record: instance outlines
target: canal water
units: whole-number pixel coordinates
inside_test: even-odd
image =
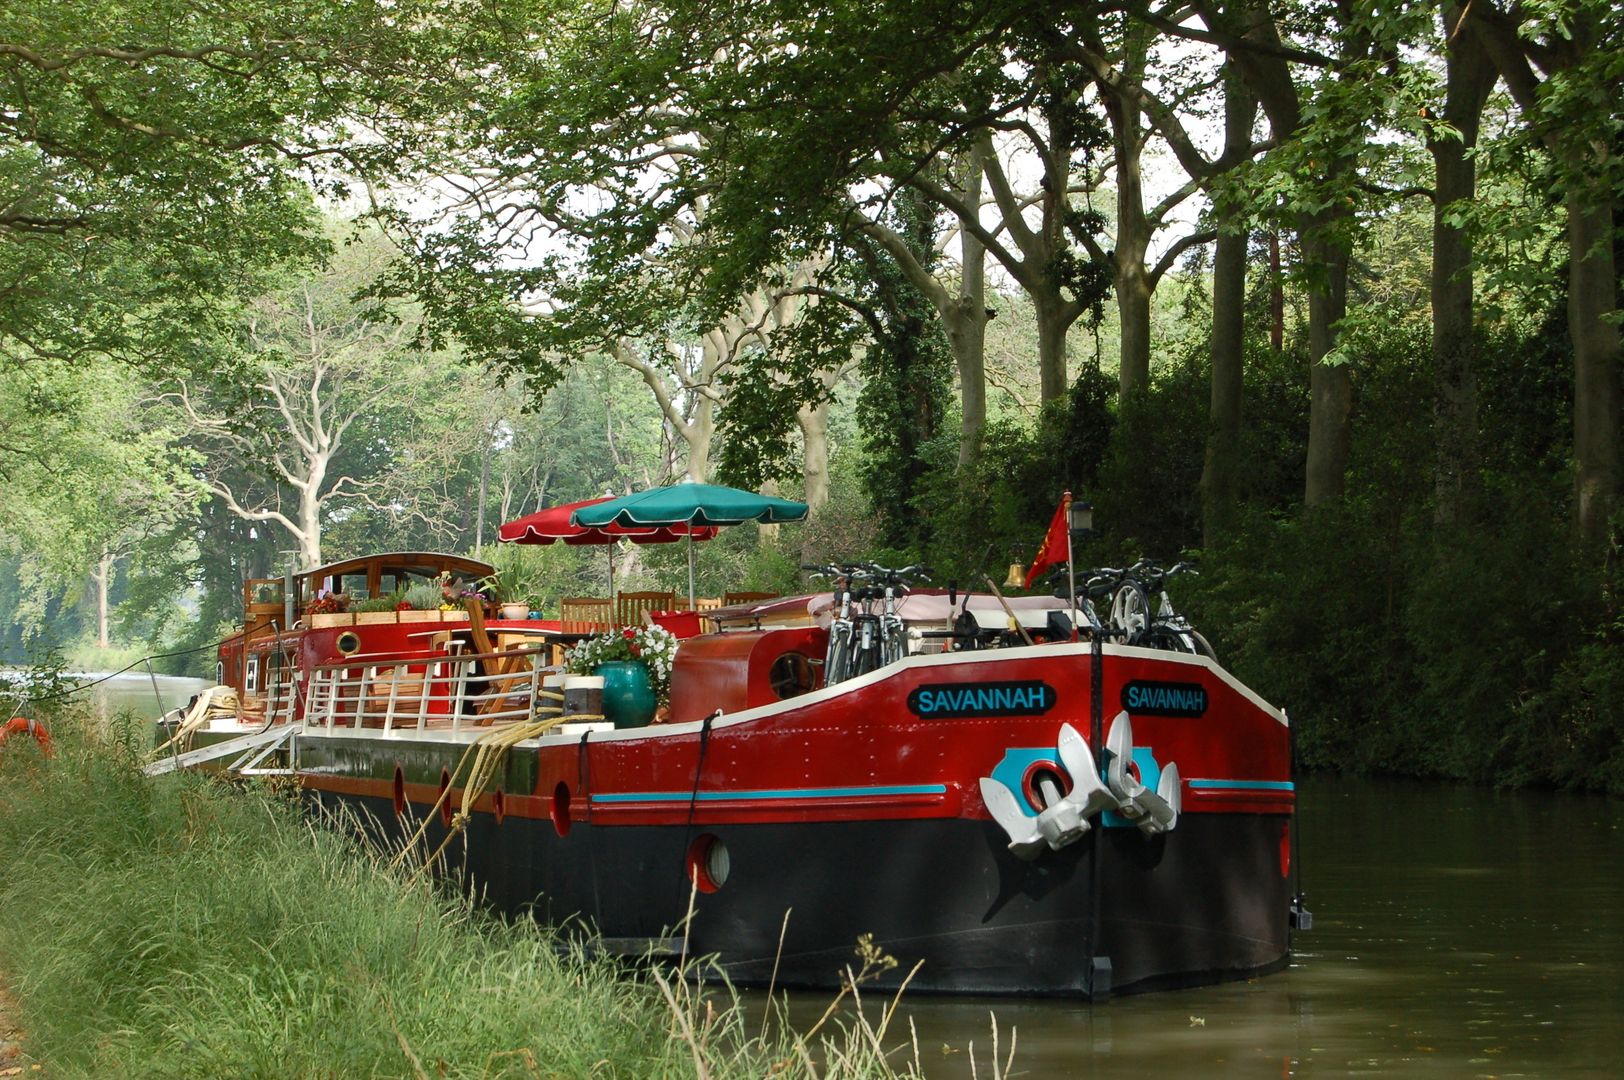
[[[1443,784],[1309,777],[1300,785],[1301,869],[1315,928],[1299,936],[1291,968],[1250,982],[1118,999],[1098,1005],[1043,1001],[905,999],[901,1012],[913,1021],[927,1078],[990,1077],[992,1018],[996,1016],[1001,1050],[1016,1040],[1012,1076],[1036,1078],[1294,1077],[1624,1077],[1624,800],[1551,793],[1512,793]]]

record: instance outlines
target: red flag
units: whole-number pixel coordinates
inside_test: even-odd
[[[1069,491],[1064,494],[1047,531],[1043,543],[1026,575],[1025,588],[1031,588],[1035,579],[1050,567],[1068,562],[1070,558],[1069,529],[1069,507],[1072,497]]]

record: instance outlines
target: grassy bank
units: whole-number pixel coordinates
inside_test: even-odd
[[[192,774],[152,781],[137,773],[135,749],[120,739],[78,737],[58,724],[58,756],[45,762],[29,746],[0,749],[0,963],[18,999],[28,1050],[56,1078],[81,1077],[746,1077],[892,1077],[865,1023],[826,1026],[815,1048],[788,1034],[756,1038],[725,994],[698,999],[684,983],[649,973],[638,977],[558,951],[548,933],[525,920],[507,926],[432,885],[410,885],[335,831],[310,826],[287,796],[262,789],[243,791]]]

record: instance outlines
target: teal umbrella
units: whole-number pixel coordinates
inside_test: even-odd
[[[751,521],[766,524],[802,521],[808,513],[807,504],[719,485],[687,482],[648,490],[582,507],[570,516],[571,525],[600,528],[612,525],[627,527],[714,526],[735,525]],[[690,604],[695,602],[693,552],[691,535],[688,548],[689,564]]]

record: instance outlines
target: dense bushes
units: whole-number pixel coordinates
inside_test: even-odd
[[[1157,370],[1143,394],[1114,403],[1110,379],[1086,367],[1069,399],[1034,428],[993,424],[980,462],[960,471],[945,439],[926,448],[920,493],[907,508],[876,504],[879,516],[904,516],[917,541],[895,559],[924,557],[968,581],[972,572],[1032,556],[1063,487],[1093,501],[1099,535],[1078,558],[1093,565],[1200,555],[1201,577],[1178,579],[1174,592],[1239,677],[1292,712],[1306,767],[1624,791],[1624,627],[1620,625],[1618,551],[1576,561],[1569,536],[1570,355],[1563,335],[1544,326],[1523,337],[1504,332],[1479,352],[1481,481],[1464,524],[1444,526],[1435,521],[1433,391],[1427,324],[1397,315],[1349,326],[1342,341],[1355,386],[1352,452],[1344,498],[1306,514],[1301,505],[1307,410],[1307,356],[1253,340],[1247,354],[1239,521],[1233,532],[1202,553],[1200,482],[1207,423],[1209,375],[1200,347]]]

